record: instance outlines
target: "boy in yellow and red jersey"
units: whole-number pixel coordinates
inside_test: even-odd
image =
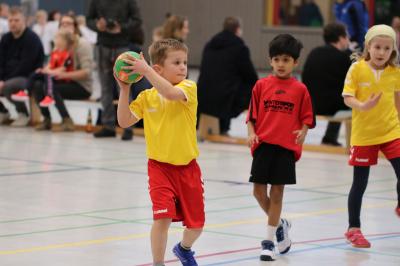
[[[172,249],[183,265],[193,266],[197,265],[190,247],[201,234],[205,219],[204,210],[203,184],[200,169],[196,161],[199,153],[197,145],[196,131],[197,89],[195,82],[186,79],[187,73],[187,60],[188,48],[181,42],[171,39],[164,39],[153,43],[149,49],[152,66],[148,65],[141,54],[141,59],[130,57],[124,61],[129,65],[124,68],[145,76],[154,87],[139,94],[136,100],[129,104],[130,85],[117,80],[121,89],[118,105],[117,115],[120,126],[125,128],[131,126],[141,119],[145,120],[144,127],[148,159],[149,191],[153,207],[153,217],[154,221],[151,232],[151,242],[153,258],[153,265],[159,266],[163,265],[169,227],[172,221],[183,221],[185,228],[182,241]]]

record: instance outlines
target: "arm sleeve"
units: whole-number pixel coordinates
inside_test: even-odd
[[[146,92],[146,90],[140,93],[135,100],[130,103],[129,108],[132,114],[139,120],[143,118],[143,112],[145,104]]]
[[[87,22],[87,26],[92,30],[96,32],[98,32],[98,30],[96,26],[96,20],[99,18],[96,9],[96,1],[92,0],[94,1],[91,1],[89,6],[88,9],[86,17]]]
[[[243,46],[239,54],[238,63],[240,73],[243,78],[244,83],[254,85],[258,78],[256,71],[252,62],[251,61],[250,56],[250,52],[248,48],[249,47]]]
[[[316,123],[315,115],[313,111],[311,98],[307,89],[305,87],[304,91],[303,100],[301,105],[300,116],[300,121],[301,119],[303,125],[307,125],[310,129],[315,127]]]
[[[93,59],[93,52],[92,47],[89,43],[89,42],[82,38],[79,38],[79,48],[75,50],[77,54],[76,57],[77,60],[76,65],[75,70],[80,70],[78,69],[87,70],[89,74],[92,71],[94,62]]]
[[[186,99],[185,103],[190,105],[193,104],[197,104],[197,87],[196,83],[190,80],[184,80],[174,87],[176,87],[181,90],[185,95]]]
[[[253,88],[252,90],[252,94],[250,102],[247,116],[246,121],[246,123],[250,121],[254,123],[257,121],[258,115],[258,108],[260,99],[259,98],[259,82],[257,82]]]
[[[129,9],[129,16],[128,20],[124,23],[121,23],[121,31],[125,34],[132,34],[132,32],[137,32],[134,30],[141,26],[142,22],[139,8],[136,1],[131,0],[128,2],[130,6],[126,7]]]
[[[5,59],[5,53],[4,55],[5,47],[5,41],[4,43],[5,38],[3,37],[0,42],[0,81],[3,80],[4,80],[4,75]]]
[[[30,35],[29,38],[25,38],[25,43],[22,48],[20,52],[21,52],[21,59],[16,67],[9,76],[15,77],[18,76],[26,76],[30,75],[33,71],[32,69],[32,65],[37,63],[38,56],[42,54],[42,62],[39,64],[43,64],[44,54],[42,43],[35,33],[31,33],[35,35]],[[27,37],[29,36],[24,36]]]
[[[349,96],[355,96],[356,92],[356,83],[355,79],[356,65],[358,63],[353,63],[355,64],[352,64],[346,75],[342,96],[348,95]]]

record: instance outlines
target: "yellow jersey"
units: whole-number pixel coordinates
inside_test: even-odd
[[[195,82],[186,79],[174,86],[182,90],[186,97],[186,100],[178,101],[167,100],[154,88],[142,91],[135,100],[131,102],[129,107],[133,115],[138,119],[144,119],[144,131],[146,143],[146,153],[148,158],[161,162],[177,165],[187,165],[189,162],[198,157],[199,153],[197,142],[196,130],[197,108],[198,103],[197,98],[197,87]]]
[[[363,59],[352,64],[347,74],[342,95],[344,96],[348,95],[353,96],[357,99],[362,102],[366,101],[373,94],[383,93],[377,105],[368,111],[352,110],[352,121],[351,146],[365,146],[381,144],[400,138],[400,125],[397,110],[395,106],[395,92],[400,92],[400,70],[396,67],[388,66],[382,70],[377,70],[373,68]]]

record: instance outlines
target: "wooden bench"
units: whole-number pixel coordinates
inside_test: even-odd
[[[212,116],[205,114],[200,114],[199,121],[198,136],[200,141],[206,140],[212,142],[219,143],[232,144],[247,145],[247,139],[242,137],[237,137],[223,136],[219,134],[219,121],[217,117]],[[338,111],[335,115],[331,116],[322,116],[320,115],[316,116],[317,121],[322,120],[329,122],[339,122],[345,124],[345,131],[346,147],[337,147],[325,145],[304,144],[303,149],[307,151],[323,152],[340,154],[349,153],[350,146],[351,126],[351,110],[347,111]]]

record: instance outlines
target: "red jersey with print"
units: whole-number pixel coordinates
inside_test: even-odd
[[[68,72],[73,70],[73,59],[72,54],[70,51],[66,50],[53,50],[51,53],[50,57],[49,66],[50,69],[56,69],[54,68],[64,67],[66,70]]]
[[[258,137],[260,142],[251,147],[252,154],[261,142],[278,145],[284,148],[294,151],[296,162],[301,156],[302,146],[295,143],[296,136],[293,132],[301,129],[304,124],[311,128],[315,127],[315,117],[313,112],[311,99],[306,86],[295,78],[283,79],[278,78],[270,74],[268,77],[258,80],[252,91],[252,95],[246,122],[251,121],[255,124],[255,132]]]

